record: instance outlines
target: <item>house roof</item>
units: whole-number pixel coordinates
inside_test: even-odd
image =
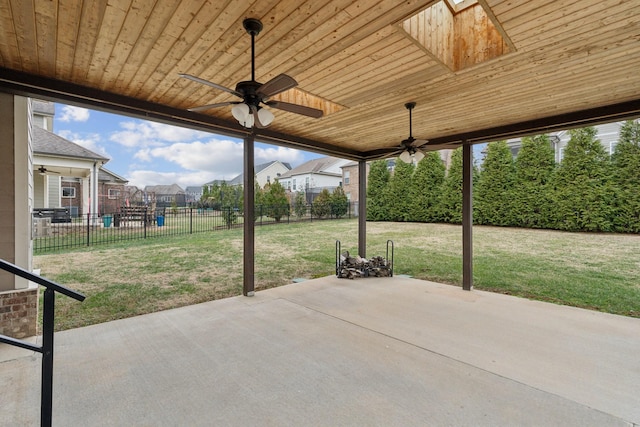
[[[340,174],[328,171],[326,170],[338,162],[344,161],[341,159],[330,157],[322,157],[320,158],[313,159],[302,164],[281,175],[278,179],[284,179],[299,175],[310,174],[310,173],[317,174],[322,174],[339,176]]]
[[[187,186],[185,190],[186,193],[197,194],[201,194],[203,189],[202,190],[202,186]]]
[[[33,152],[37,154],[48,155],[59,157],[86,159],[106,162],[110,159],[105,157],[83,147],[44,129],[37,126],[32,126],[33,138]]]
[[[120,184],[127,184],[129,181],[126,179],[103,167],[100,167],[98,174],[98,180],[104,182],[112,182]]]
[[[279,163],[291,171],[291,165],[287,162],[281,162],[277,161],[272,161],[260,164],[254,167],[255,173],[256,175],[262,171],[275,163]],[[231,180],[226,183],[229,185],[243,185],[244,173],[238,175]]]
[[[179,185],[175,184],[169,185],[151,185],[145,186],[144,191],[148,193],[162,194],[166,195],[179,194],[184,194],[185,192]]]
[[[257,140],[306,149],[353,160],[370,159],[390,154],[409,134],[406,103],[414,100],[413,136],[427,141],[430,149],[476,143],[640,116],[640,76],[638,72],[640,11],[636,0],[527,1],[469,0],[456,5],[449,1],[421,0],[363,0],[357,1],[277,0],[270,2],[197,2],[191,1],[141,2],[139,7],[130,7],[130,1],[115,0],[88,7],[86,2],[73,3],[75,8],[62,1],[7,0],[0,18],[0,91],[108,109],[143,118],[173,123],[242,138],[250,133],[236,122],[228,105],[193,113],[187,109],[205,104],[234,102],[239,99],[232,93],[180,77],[185,72],[231,89],[239,82],[251,79],[251,38],[242,27],[244,18],[260,18],[265,26],[256,37],[255,78],[263,83],[285,72],[299,83],[297,87],[273,96],[270,100],[295,103],[323,110],[323,118],[315,119],[267,106],[276,116],[267,129],[254,129]]]

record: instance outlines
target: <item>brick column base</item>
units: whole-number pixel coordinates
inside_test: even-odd
[[[38,295],[38,286],[28,288],[28,289],[0,292],[0,333],[13,338],[20,339],[37,335]]]

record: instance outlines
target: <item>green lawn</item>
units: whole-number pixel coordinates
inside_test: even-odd
[[[57,329],[61,330],[242,294],[242,228],[205,233],[143,240],[34,257],[34,264],[47,277],[86,294],[86,302],[80,303],[63,296],[57,299]],[[594,234],[476,226],[474,230],[474,288],[636,317],[640,317],[640,235]],[[264,226],[256,229],[256,290],[287,284],[297,277],[313,278],[335,274],[335,240],[341,240],[343,250],[357,253],[357,220],[338,220]],[[455,285],[460,285],[462,274],[461,251],[461,227],[453,225],[408,223],[368,223],[367,256],[385,255],[388,238],[395,242],[395,273]]]

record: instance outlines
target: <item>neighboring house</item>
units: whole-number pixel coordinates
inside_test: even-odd
[[[302,191],[306,193],[307,203],[312,203],[316,196],[324,189],[332,191],[337,187],[342,185],[343,174],[341,167],[349,163],[349,160],[330,157],[323,157],[311,160],[281,175],[278,179],[285,189],[291,192]]]
[[[101,168],[98,173],[98,211],[100,215],[117,212],[121,206],[123,206],[126,198],[125,187],[127,180],[104,168]],[[81,178],[63,176],[61,179],[62,194],[61,207],[68,208],[71,217],[76,217],[83,214],[82,200],[84,199],[82,180]]]
[[[144,188],[145,200],[153,199],[155,198],[157,208],[176,207],[186,207],[186,193],[181,187],[176,184],[172,184],[170,185],[163,185],[147,186]]]
[[[611,154],[615,151],[615,147],[619,138],[620,129],[624,122],[614,122],[605,124],[593,126],[597,129],[597,136],[607,153]],[[549,133],[550,141],[554,149],[556,162],[560,163],[564,156],[564,151],[570,139],[570,132],[567,130],[557,132]],[[521,147],[521,138],[507,139],[507,143],[514,157],[516,157]]]
[[[187,186],[185,190],[185,201],[187,205],[190,205],[195,203],[200,200],[203,194],[203,187],[199,186]]]
[[[99,209],[100,213],[113,213],[118,212],[120,208],[126,204],[127,194],[125,191],[125,187],[128,182],[126,179],[102,167],[99,172],[98,179]]]
[[[64,208],[68,206],[78,208],[70,211],[70,214],[78,215],[99,211],[99,196],[98,186],[100,169],[109,159],[80,146],[36,125],[32,127],[33,139],[34,195],[34,209]],[[47,123],[46,116],[41,123]],[[66,185],[72,182],[77,183],[73,185]],[[38,119],[33,121],[38,124]],[[38,115],[34,111],[34,117]]]
[[[262,189],[267,184],[279,179],[284,174],[291,170],[291,165],[286,162],[281,162],[276,160],[254,166],[256,180]],[[210,191],[212,187],[221,185],[225,183],[230,186],[243,186],[244,182],[244,174],[240,174],[230,180],[216,180],[206,183],[202,186],[202,193],[205,190]]]
[[[342,186],[349,202],[358,202],[359,198],[359,166],[357,162],[350,162],[342,166]],[[368,175],[370,168],[370,162],[366,162],[366,176],[364,177],[368,182]]]
[[[279,179],[284,174],[291,170],[290,164],[285,162],[276,161],[269,162],[257,165],[254,167],[256,180],[262,189],[267,184]],[[244,185],[244,174],[241,174],[226,183],[231,186],[240,186]]]

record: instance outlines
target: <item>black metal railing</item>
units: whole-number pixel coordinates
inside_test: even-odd
[[[54,344],[55,302],[55,291],[82,302],[86,296],[47,279],[29,272],[11,263],[0,259],[0,269],[38,284],[45,287],[43,302],[43,309],[42,346],[38,346],[22,340],[17,339],[0,334],[0,342],[41,353],[42,357],[41,398],[41,426],[51,426],[52,420],[53,376]]]
[[[242,227],[245,220],[242,209],[230,207],[214,208],[194,208],[167,208],[153,212],[144,210],[137,211],[130,208],[109,214],[96,215],[90,214],[71,219],[67,222],[53,222],[47,218],[34,214],[33,237],[33,252],[37,254],[78,247],[117,243],[124,241],[225,230]],[[293,222],[348,218],[357,216],[356,206],[349,204],[338,209],[313,205],[292,206],[288,205],[281,206],[259,205],[255,207],[255,226],[275,224],[288,224]]]

